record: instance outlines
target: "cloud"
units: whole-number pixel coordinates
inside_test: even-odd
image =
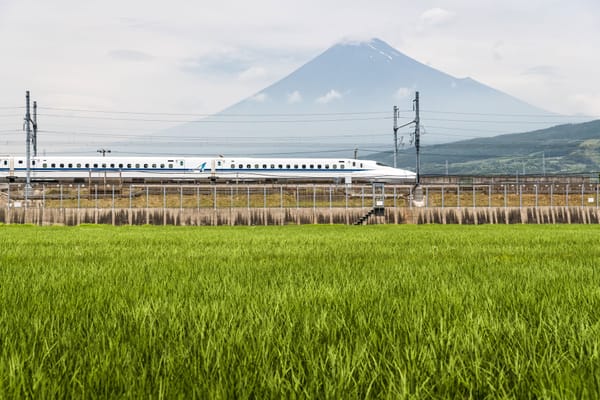
[[[251,99],[249,100],[260,103],[264,103],[268,98],[268,96],[266,93],[262,92],[259,93],[249,98]]]
[[[290,104],[298,103],[302,101],[302,97],[299,91],[297,91],[297,90],[293,92],[288,94],[287,97],[287,102]]]
[[[553,66],[547,65],[540,65],[529,68],[521,73],[523,75],[537,76],[550,77],[557,77],[560,75],[557,68]]]
[[[455,13],[445,10],[441,8],[432,8],[422,13],[419,18],[419,28],[424,29],[428,27],[434,27],[443,25],[449,23],[455,17]]]
[[[332,89],[324,95],[316,99],[316,102],[320,104],[326,104],[331,102],[335,100],[341,99],[343,97],[342,94],[337,91],[333,89]]]
[[[412,94],[414,90],[410,88],[402,87],[401,86],[394,94],[394,98],[401,100],[408,98]]]
[[[238,79],[242,81],[251,81],[264,79],[268,74],[266,69],[262,67],[251,67],[247,69],[238,74]]]
[[[109,56],[114,59],[124,61],[133,61],[138,62],[149,61],[155,58],[151,55],[140,51],[123,49],[113,50],[108,53]]]

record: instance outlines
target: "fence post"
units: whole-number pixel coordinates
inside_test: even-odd
[[[566,184],[566,207],[569,207],[569,184]]]
[[[460,208],[461,207],[460,198],[460,185],[461,184],[457,185],[457,208]]]
[[[519,185],[519,208],[522,208],[522,185]]]
[[[183,188],[180,184],[179,190],[180,188],[180,212],[182,212],[183,208]]]
[[[553,207],[553,183],[551,183],[549,187],[550,193],[550,207]]]
[[[329,208],[332,209],[332,189],[330,184],[329,189]]]
[[[213,186],[213,209],[217,210],[217,195],[216,186]]]
[[[476,208],[476,189],[474,184],[473,183],[472,190],[472,194],[473,208]]]
[[[115,197],[114,184],[112,184],[112,208],[114,212],[115,206]]]
[[[80,207],[80,184],[78,184],[77,187],[77,208],[79,211]]]
[[[267,203],[267,191],[266,186],[263,186],[263,208],[266,209]]]
[[[167,204],[166,195],[166,186],[163,186],[163,209],[166,209],[166,202]]]
[[[504,191],[503,197],[504,203],[504,207],[506,210],[507,206],[507,185],[505,184],[503,185]]]
[[[583,209],[584,205],[584,194],[585,184],[582,183],[581,186],[581,206]]]
[[[441,207],[444,208],[445,206],[445,200],[444,195],[445,189],[443,184],[441,187]]]
[[[149,206],[149,189],[147,185],[146,185],[145,189],[146,195],[146,207],[148,210]]]
[[[299,209],[299,187],[300,186],[296,185],[296,208]]]
[[[313,186],[313,210],[316,210],[316,187],[314,183]]]
[[[201,187],[197,186],[197,209],[199,212],[201,204],[200,201],[200,188]]]
[[[430,187],[426,186],[425,195],[425,207],[429,207],[428,195],[429,193],[429,188]]]
[[[61,183],[60,188],[60,209],[63,209],[63,186]],[[27,191],[27,188],[26,189]]]
[[[129,209],[132,209],[132,198],[133,196],[132,189],[133,191],[132,186],[130,183],[129,192]]]
[[[251,187],[247,186],[247,208],[250,209],[250,188]]]
[[[284,186],[280,185],[280,207],[281,209],[285,208],[283,206],[283,187]]]
[[[95,208],[98,209],[98,192],[97,188],[98,190],[97,184],[94,184],[95,198]]]
[[[488,185],[488,208],[491,208],[492,206],[492,184]]]
[[[535,208],[539,207],[538,206],[538,185],[536,184],[534,185],[535,193]]]

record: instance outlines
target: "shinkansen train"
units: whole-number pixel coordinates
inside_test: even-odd
[[[197,181],[329,181],[341,180],[347,182],[358,181],[381,182],[414,182],[417,176],[411,171],[395,168],[370,160],[330,158],[258,158],[236,157],[172,157],[166,156],[144,157],[112,156],[76,157],[57,156],[39,157],[30,158],[30,181],[68,181],[81,182],[96,180],[116,179],[133,182],[190,180]],[[25,180],[27,172],[26,157],[0,156],[0,176],[2,180],[12,182]]]

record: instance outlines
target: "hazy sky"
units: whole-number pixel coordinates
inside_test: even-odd
[[[566,114],[600,115],[600,1],[596,0],[411,0],[298,0],[144,1],[116,0],[90,1],[78,0],[0,0],[0,108],[0,131],[20,126],[19,120],[10,120],[10,107],[24,105],[24,91],[28,88],[41,107],[197,114],[216,112],[256,92],[292,71],[340,40],[378,37],[411,57],[457,77],[470,77],[549,111]]]

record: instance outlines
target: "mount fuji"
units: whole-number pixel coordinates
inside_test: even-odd
[[[420,92],[421,123],[423,135],[421,144],[437,144],[477,137],[487,137],[542,128],[549,126],[550,113],[469,78],[457,78],[408,57],[379,39],[364,42],[343,42],[333,46],[286,77],[215,115],[158,133],[174,137],[170,143],[153,143],[152,136],[147,137],[145,142],[135,146],[144,150],[183,154],[274,155],[322,155],[351,157],[357,147],[361,156],[370,153],[388,151],[393,148],[393,106],[397,105],[400,110],[399,126],[414,119],[413,102],[415,90]],[[411,126],[398,131],[405,144],[409,145]]]

